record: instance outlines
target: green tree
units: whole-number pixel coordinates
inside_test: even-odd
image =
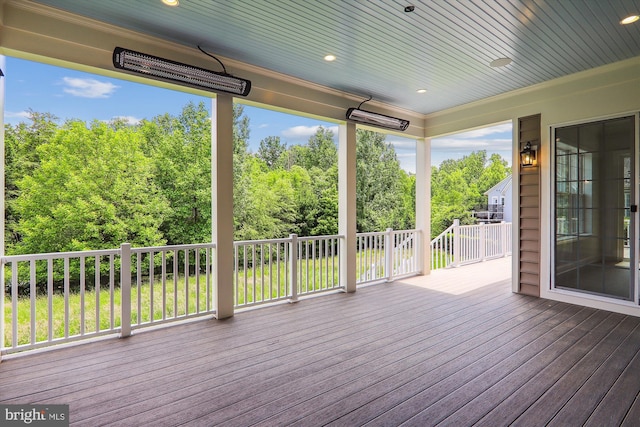
[[[148,246],[165,243],[159,228],[167,208],[167,203],[157,189],[153,181],[153,165],[140,148],[143,142],[139,134],[132,127],[115,129],[107,124],[96,121],[89,127],[82,121],[69,121],[48,141],[37,148],[41,163],[31,176],[26,176],[17,183],[21,193],[16,201],[22,240],[17,244],[14,253],[38,253],[86,250],[117,247],[124,241],[137,246]]]
[[[356,157],[356,202],[357,228],[359,232],[380,231],[390,227],[398,230],[408,225],[404,217],[404,200],[402,180],[402,171],[394,149],[390,144],[386,143],[386,136],[380,133],[358,129],[357,134]]]
[[[40,113],[30,110],[28,112],[30,123],[22,122],[14,126],[5,125],[5,250],[10,251],[21,239],[21,233],[19,229],[20,216],[17,210],[16,201],[20,193],[18,182],[22,179],[33,174],[40,166],[40,155],[37,147],[48,142],[54,135],[58,128],[57,123],[58,118],[48,113]]]
[[[461,159],[447,159],[438,167],[432,168],[431,220],[432,238],[438,235],[453,223],[453,219],[460,219],[462,224],[471,224],[475,222],[471,212],[476,207],[486,203],[485,192],[503,179],[507,177],[510,172],[507,162],[497,154],[493,154],[488,160],[486,150],[473,152]]]
[[[286,144],[282,143],[279,137],[275,136],[270,136],[260,141],[258,150],[257,157],[264,161],[269,168],[272,169],[279,167],[283,167],[284,154],[287,152]]]
[[[305,214],[305,223],[306,227],[301,230],[302,235],[308,234],[313,236],[320,235],[334,235],[338,233],[338,167],[335,165],[325,171],[318,168],[313,168],[309,173],[313,178],[311,185],[312,198],[306,206],[308,210]]]
[[[152,147],[151,153],[155,166],[155,181],[168,201],[170,206],[160,229],[169,244],[182,244],[206,242],[211,240],[211,128],[210,115],[202,101],[198,105],[190,103],[184,107],[179,116],[173,117],[166,114],[155,118],[152,123],[144,123],[141,132],[145,135],[147,147]]]
[[[304,165],[305,169],[310,170],[314,167],[317,167],[323,170],[327,170],[337,164],[337,149],[334,140],[334,135],[332,131],[321,126],[320,126],[312,137],[309,138],[307,145],[307,149],[304,153]]]

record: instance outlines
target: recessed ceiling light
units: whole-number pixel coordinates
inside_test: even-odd
[[[335,55],[329,54],[325,56],[324,55],[324,60],[330,62],[335,61],[337,59]]]
[[[179,0],[162,0],[162,1],[165,5],[172,6],[178,6],[179,4]]]
[[[512,59],[510,58],[504,57],[506,58],[499,58],[494,60],[490,62],[490,66],[496,68],[503,67],[508,65],[512,63]]]
[[[426,93],[427,91],[427,89],[421,88],[423,89],[418,89],[416,92],[420,94]]]
[[[638,15],[631,15],[621,20],[620,23],[624,25],[630,24],[640,20],[640,16]]]

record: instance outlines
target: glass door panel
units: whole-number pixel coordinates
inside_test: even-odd
[[[630,178],[636,174],[633,170],[635,116],[593,123],[571,126],[555,129],[555,177],[554,212],[555,220],[554,255],[555,287],[602,295],[629,300],[633,299],[636,269],[630,269],[631,259],[638,252],[630,247],[629,233],[633,226],[630,208],[633,191]]]

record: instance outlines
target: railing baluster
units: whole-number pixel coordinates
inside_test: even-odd
[[[86,283],[85,272],[85,257],[80,255],[80,317],[80,334],[82,337],[85,333],[85,287]],[[35,280],[35,274],[34,277]]]
[[[245,245],[243,248],[243,262],[244,284],[244,300],[245,304],[249,303],[248,296],[248,284],[247,257],[247,248]],[[249,302],[255,302],[255,300],[253,300]]]
[[[239,271],[239,261],[238,257],[239,251],[239,246],[234,245],[234,269],[235,297],[235,304],[236,306],[240,305],[240,292]],[[245,302],[247,301],[242,301]]]
[[[18,343],[18,270],[17,261],[12,264],[11,292],[12,306],[12,346],[13,348],[17,347]]]
[[[154,303],[154,270],[155,264],[154,262],[155,254],[153,250],[148,252],[149,275],[148,273],[149,291],[149,321],[153,323],[155,310]]]
[[[136,298],[137,296],[136,305],[136,310],[137,324],[139,325],[143,323],[142,318],[142,284],[143,280],[142,267],[142,261],[143,253],[139,251],[136,255]]]
[[[48,335],[49,341],[53,341],[53,259],[47,259],[47,283],[48,317]]]
[[[270,244],[268,245],[269,259],[269,298],[272,299],[273,297],[273,261],[272,263],[273,255],[273,246],[274,245]]]
[[[178,290],[179,270],[178,265],[179,253],[179,249],[173,249],[173,317],[174,319],[178,317]]]
[[[200,250],[194,248],[195,266],[195,276],[196,298],[195,309],[194,313],[198,313],[201,311],[200,306],[200,291],[201,293],[200,284]]]
[[[94,279],[95,301],[95,315],[96,329],[96,333],[100,332],[100,291],[101,285],[100,280],[101,276],[100,271],[100,255],[96,255],[94,261]]]
[[[265,262],[266,248],[265,243],[260,243],[259,247],[260,269],[259,267],[260,273],[260,278],[261,300],[264,302],[269,302],[270,298],[268,291],[268,284],[265,275]]]
[[[112,331],[115,326],[115,275],[114,255],[110,253],[109,258],[109,279],[110,301],[110,327]]]
[[[166,261],[166,250],[161,251],[161,259],[162,265],[161,269],[162,273],[162,320],[166,320],[166,313],[167,295],[166,278],[167,274]]]
[[[29,263],[30,267],[30,307],[31,311],[30,326],[30,340],[31,344],[35,344],[36,340],[36,305],[37,301],[36,278],[36,261],[31,259]],[[82,323],[82,331],[85,323]],[[4,283],[1,285],[4,286]]]
[[[69,322],[70,314],[69,299],[70,295],[69,282],[69,257],[64,257],[63,265],[64,265],[63,291],[64,295],[64,337],[67,338],[69,337]]]
[[[185,316],[189,315],[189,278],[190,274],[189,267],[189,259],[190,253],[189,249],[184,248],[184,276],[185,284],[184,282],[185,302]]]
[[[206,261],[205,259],[206,269],[205,273],[206,287],[206,310],[207,312],[211,311],[212,302],[211,287],[211,268],[212,248],[205,248],[205,253]]]
[[[298,285],[297,280],[298,258],[298,243],[296,234],[290,234],[290,254],[289,252],[290,259],[290,289],[289,293],[290,293],[291,302],[296,302],[298,299]]]

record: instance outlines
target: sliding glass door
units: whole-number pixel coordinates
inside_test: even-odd
[[[635,165],[635,116],[597,122],[554,128],[555,177],[554,204],[555,234],[554,239],[554,287],[626,300],[634,300],[635,279],[638,268],[629,268],[637,265],[637,242],[631,241],[637,218],[635,195],[635,187],[638,180]]]

